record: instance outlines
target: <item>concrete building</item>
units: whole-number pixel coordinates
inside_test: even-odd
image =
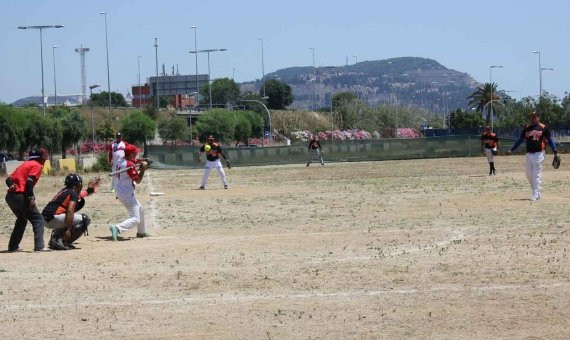
[[[200,92],[196,87],[196,75],[174,75],[172,76],[166,76],[152,77],[148,78],[147,83],[150,87],[150,93],[151,97],[155,97],[157,90],[157,84],[158,86],[158,91],[160,96],[166,96],[185,95],[192,96],[194,92]],[[209,79],[207,73],[202,75],[198,75],[198,84],[200,88],[208,84]],[[133,95],[137,94],[133,91]]]

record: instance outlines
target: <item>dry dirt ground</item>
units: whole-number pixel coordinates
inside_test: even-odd
[[[138,198],[144,205],[151,238],[136,240],[134,230],[123,234],[123,241],[110,242],[108,225],[127,216],[112,194],[102,192],[89,198],[84,211],[93,217],[89,236],[79,239],[77,251],[33,253],[31,227],[26,232],[21,253],[0,253],[0,333],[2,338],[215,338],[236,339],[463,338],[570,339],[570,165],[566,164],[556,171],[545,165],[543,200],[529,202],[530,191],[523,172],[523,156],[498,158],[498,176],[489,178],[485,158],[466,158],[336,164],[238,168],[229,170],[230,190],[224,190],[215,171],[211,175],[207,191],[197,191],[201,170],[173,171],[150,170],[139,189]],[[41,206],[60,188],[63,177],[42,177],[37,191]],[[4,202],[0,206],[0,247],[6,249],[14,218]],[[164,196],[148,196],[151,191],[165,192]]]

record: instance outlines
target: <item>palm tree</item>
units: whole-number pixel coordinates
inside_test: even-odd
[[[486,124],[489,125],[490,124],[491,116],[490,108],[491,96],[492,95],[493,106],[492,106],[493,116],[496,116],[497,112],[503,105],[501,98],[501,94],[498,88],[496,83],[484,83],[483,85],[478,87],[467,99],[469,100],[468,104],[472,107],[481,112],[486,109],[487,113],[486,118]]]

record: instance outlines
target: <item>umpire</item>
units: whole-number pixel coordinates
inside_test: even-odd
[[[13,252],[20,250],[19,245],[23,237],[28,220],[32,224],[34,235],[34,251],[48,251],[44,244],[44,220],[36,206],[34,191],[34,187],[37,183],[41,175],[43,166],[47,157],[47,152],[42,149],[35,149],[30,151],[27,160],[22,163],[6,180],[8,190],[5,199],[8,205],[16,217],[15,227],[11,235],[8,247],[8,251]]]

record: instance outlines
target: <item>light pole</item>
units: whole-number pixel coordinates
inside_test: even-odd
[[[55,44],[52,48],[53,67],[54,71],[54,105],[57,106],[57,89],[56,72],[55,51],[55,50],[58,46],[56,45]]]
[[[93,155],[94,157],[95,138],[94,118],[93,108],[92,95],[92,90],[100,86],[99,84],[89,85],[90,95],[90,105],[91,117],[92,137],[92,148]]]
[[[141,56],[137,56],[138,77],[138,82],[139,96],[138,107],[142,106],[141,104],[142,96],[141,81],[140,64],[140,60]]]
[[[543,93],[542,76],[541,56],[541,51],[539,50],[533,51],[534,54],[538,54],[538,61],[539,79],[539,103]]]
[[[491,93],[491,97],[489,102],[490,106],[491,126],[491,131],[493,131],[494,116],[493,109],[493,99],[494,101],[493,94],[493,89],[492,74],[492,70],[495,68],[504,68],[504,66],[500,65],[491,65],[489,69],[490,71],[490,79]]]
[[[541,82],[542,84],[543,75],[542,77],[542,72],[545,71],[554,71],[554,68],[543,67],[539,70],[541,71],[540,76]],[[540,99],[543,95],[543,88],[541,85],[541,95]]]
[[[198,53],[196,53],[195,56],[195,61],[196,85],[196,92],[198,93],[197,98],[199,98],[199,91],[200,91],[199,87],[198,68]],[[194,31],[194,41],[195,49],[193,50],[197,51],[197,26],[191,26],[191,30],[192,28]]]
[[[158,76],[159,78],[158,67],[158,44],[156,36],[155,38],[155,44],[154,42],[155,52],[156,80],[155,89],[156,87],[156,93],[155,98],[157,111],[158,110],[160,109],[159,102],[159,83]]]
[[[105,35],[106,55],[107,73],[108,91],[109,111],[111,112],[112,107],[111,104],[111,99],[110,78],[109,58],[108,43],[108,35],[107,16],[107,12],[100,12],[101,15],[104,15],[105,23]]]
[[[263,107],[266,111],[268,115],[269,120],[270,140],[272,140],[272,121],[270,112],[267,107],[263,102],[256,100],[252,99],[248,100],[243,99],[240,101],[247,102],[254,102],[259,104],[263,106]],[[265,135],[263,132],[262,141],[262,147],[263,145],[263,140],[265,139]]]
[[[261,82],[262,80],[263,93],[263,97],[267,96],[266,95],[265,90],[265,84],[264,79],[265,75],[264,70],[264,47],[263,38],[261,37],[257,39],[261,42],[261,49],[262,73],[262,77]]]
[[[329,73],[329,81],[331,97],[330,115],[331,127],[331,142],[333,139],[334,124],[333,119],[333,102],[334,90],[332,80],[333,82],[333,73]],[[338,69],[339,68],[330,66],[328,67],[321,67],[321,69],[332,70],[336,70],[338,73]]]
[[[210,53],[213,52],[218,52],[227,51],[227,49],[223,48],[219,49],[214,49],[198,50],[188,52],[190,53],[196,53],[194,54],[203,53],[207,53],[208,63],[208,77],[209,97],[209,109],[212,109],[212,97],[211,82],[210,61]]]
[[[315,57],[315,49],[312,47],[308,48],[312,51],[312,57],[314,76],[314,87],[313,106],[313,111],[316,111],[316,84],[317,80],[316,76]]]
[[[236,71],[235,67],[233,68],[232,69],[232,80],[236,81],[235,80],[235,69]]]
[[[357,97],[359,97],[359,93],[358,88],[359,82],[358,73],[355,69],[356,79],[356,91]],[[357,55],[353,55],[353,56],[355,59],[355,66],[358,62],[358,57]]]
[[[44,81],[43,60],[43,31],[44,29],[55,28],[61,28],[65,26],[63,25],[41,25],[37,26],[19,26],[16,28],[21,29],[38,29],[40,32],[40,46],[41,68],[41,79],[42,87],[41,85],[43,111],[44,117],[46,114],[46,105],[44,85]]]

